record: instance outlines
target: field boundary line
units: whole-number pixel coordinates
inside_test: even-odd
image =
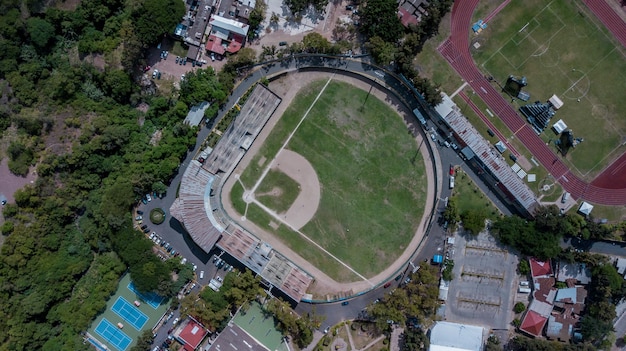
[[[268,214],[281,223],[285,225],[293,231],[297,233],[302,237],[311,243],[316,247],[329,256],[363,280],[371,284],[371,286],[375,286],[375,284],[371,283],[368,279],[355,270],[328,251],[305,234],[299,230],[295,228],[289,223],[283,220],[280,216],[260,202],[256,199],[254,199],[253,202]]]
[[[323,93],[329,84],[332,80],[334,76],[334,73],[328,80],[324,86],[320,91],[303,116],[295,127],[289,135],[286,140],[268,164],[259,178],[251,190],[251,194],[254,194],[256,190],[267,174],[271,168],[274,162],[292,138],[295,133],[308,115]]]

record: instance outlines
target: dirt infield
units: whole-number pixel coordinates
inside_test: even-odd
[[[297,153],[287,149],[283,149],[275,159],[273,168],[278,169],[300,184],[301,191],[295,201],[283,216],[285,221],[295,228],[300,229],[314,217],[320,202],[321,192],[319,180],[315,170],[306,158]]]
[[[374,284],[379,284],[390,278],[397,271],[403,267],[417,248],[423,237],[429,214],[432,208],[432,201],[427,200],[423,216],[412,240],[392,265],[370,279],[348,283],[338,283],[297,254],[277,238],[250,221],[240,224],[287,257],[315,278],[314,284],[310,287],[308,292],[317,295],[324,295],[349,291],[355,293],[372,288]],[[221,192],[222,202],[224,208],[231,218],[240,218],[232,205],[229,194],[236,179],[236,175],[241,175],[258,151],[269,134],[301,88],[316,80],[327,79],[332,76],[334,80],[343,81],[367,91],[372,85],[362,80],[344,75],[321,72],[293,72],[270,83],[270,89],[284,100],[279,106],[246,154],[226,181]],[[394,96],[374,85],[371,93],[394,109],[405,121],[409,130],[413,130],[411,112],[406,110]],[[434,188],[434,170],[426,165],[427,189],[426,198],[431,199],[435,198]],[[306,216],[312,216],[316,212],[310,207],[301,213],[297,213],[299,205],[295,204],[287,212],[288,219],[292,210],[291,216],[297,216],[304,226]],[[304,175],[308,180],[300,180],[294,175],[287,174],[299,183],[308,185],[312,181],[309,174]],[[419,148],[422,155],[428,166],[430,157],[426,148]],[[301,201],[311,202],[310,198],[303,196],[295,201]],[[281,171],[285,172],[282,168],[285,163],[279,154]],[[416,137],[418,144],[423,140],[419,134]],[[294,223],[296,217],[291,217],[290,223]],[[300,203],[300,210],[304,204]],[[320,185],[318,181],[317,190]]]

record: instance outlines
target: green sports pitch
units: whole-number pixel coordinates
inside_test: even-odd
[[[230,195],[234,208],[251,221],[276,236],[298,254],[336,281],[347,282],[370,278],[388,267],[407,247],[413,237],[422,218],[426,200],[427,179],[425,173],[425,163],[418,150],[419,145],[409,132],[402,118],[386,104],[367,92],[343,82],[322,80],[314,82],[301,90],[277,123],[260,149],[235,183]],[[262,176],[264,169],[288,140],[285,148],[306,158],[315,170],[320,183],[321,195],[319,206],[312,219],[296,233],[289,226],[279,223],[264,209],[253,202],[247,204],[241,199],[245,191],[249,191]],[[255,193],[267,194],[270,189],[279,188],[282,199],[268,200],[267,195],[255,197],[264,206],[279,213],[296,197],[299,190],[284,174],[269,174],[262,180]]]
[[[476,62],[486,74],[504,83],[509,75],[528,77],[528,86],[523,89],[531,94],[530,102],[545,101],[555,93],[565,104],[557,111],[548,127],[561,118],[577,138],[583,138],[584,142],[569,152],[566,158],[571,168],[584,178],[591,179],[624,151],[620,146],[626,141],[626,120],[622,117],[626,109],[626,101],[623,97],[626,86],[626,66],[625,51],[581,1],[565,0],[555,0],[548,2],[541,0],[511,1],[489,24],[488,28],[472,40],[474,44],[479,43],[479,48],[473,47],[473,55]],[[558,138],[549,127],[540,135],[547,143]],[[518,101],[518,107],[526,103]]]

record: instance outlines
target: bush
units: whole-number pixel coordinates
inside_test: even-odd
[[[165,221],[165,217],[166,217],[165,213],[162,209],[158,208],[155,208],[151,210],[150,215],[150,220],[152,223],[157,225],[162,223]]]
[[[2,235],[8,235],[12,233],[14,229],[14,225],[13,222],[7,221],[0,227],[0,231],[2,232]]]
[[[526,308],[525,304],[521,302],[517,302],[514,306],[514,309],[513,309],[515,313],[520,313],[526,310]]]

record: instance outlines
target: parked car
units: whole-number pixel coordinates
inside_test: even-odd
[[[280,43],[279,41],[279,46],[285,46],[289,44],[285,41],[281,41]]]
[[[199,278],[202,279],[204,278],[204,271],[200,271],[200,273]]]
[[[143,230],[147,228],[147,225],[145,224],[141,226],[142,231]]]
[[[139,215],[143,215],[144,212],[140,210],[138,210],[135,212]]]
[[[158,74],[158,70],[155,69],[153,72],[152,77],[153,79],[156,78],[157,74]]]
[[[215,61],[215,54],[213,53],[211,53],[211,60],[214,61]]]
[[[146,198],[148,202],[151,202],[152,200],[152,198],[150,194],[146,194]]]
[[[142,216],[140,215],[139,215],[135,217],[136,222],[137,221],[141,221],[142,220]]]
[[[179,319],[178,317],[174,319],[173,324],[174,325],[176,325],[178,323]]]
[[[349,305],[349,301],[344,301],[340,304],[343,306],[345,306]]]
[[[180,58],[181,57],[177,56],[175,61],[177,65],[179,62]]]
[[[147,234],[149,231],[150,233],[150,229],[148,228],[146,228],[142,231]]]

